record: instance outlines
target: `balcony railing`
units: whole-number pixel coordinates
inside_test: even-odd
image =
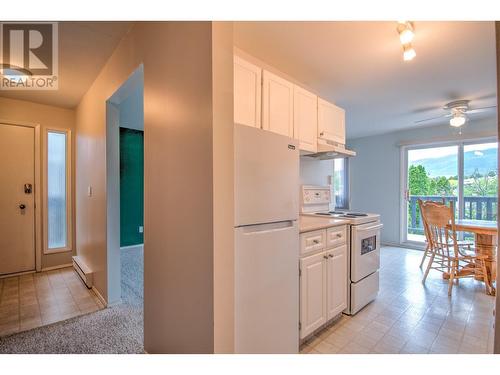
[[[497,220],[497,209],[498,201],[497,197],[482,197],[471,196],[467,197],[464,197],[464,219],[471,219],[495,221]],[[455,202],[455,207],[457,207],[456,203],[459,197],[454,196],[438,196],[416,195],[412,195],[409,200],[408,233],[419,235],[424,235],[421,217],[417,201],[418,199],[436,201],[441,202],[444,197],[446,203],[451,201]]]

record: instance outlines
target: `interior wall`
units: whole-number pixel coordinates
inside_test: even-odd
[[[305,156],[300,156],[300,185],[308,185],[327,186],[330,184],[331,179],[329,178],[333,176],[334,160],[318,160]],[[331,192],[332,202],[330,205],[330,209],[334,210],[334,186],[330,185]],[[300,187],[298,187],[299,203],[302,199],[300,195],[301,193]]]
[[[500,108],[500,97],[498,96],[498,92],[500,92],[500,22],[496,21],[495,24],[496,50],[497,75],[497,108]],[[500,354],[500,299],[497,292],[496,301],[495,330],[494,343],[494,354]],[[500,134],[500,119],[497,111],[497,116],[496,123],[498,134]],[[500,276],[500,262],[497,261],[497,281]],[[497,204],[498,213],[497,211],[497,219],[500,215],[500,208]],[[500,233],[500,222],[498,222],[499,228]],[[499,166],[500,164],[500,153],[499,156]],[[498,241],[498,235],[497,237],[497,243]],[[497,288],[498,286],[498,280],[497,282]],[[497,252],[498,255],[498,249]]]
[[[214,80],[223,78],[212,75],[212,22],[157,22],[152,23],[136,23],[119,45],[77,108],[77,228],[78,252],[95,272],[96,287],[108,299],[106,242],[106,102],[141,62],[144,67],[145,216],[144,237],[144,342],[146,351],[152,353],[214,353],[214,162],[213,155],[214,137],[213,128],[214,116],[213,98]],[[230,142],[226,136],[218,145],[218,152],[225,155],[233,154]],[[221,112],[232,111],[232,96],[226,91],[223,104],[219,103]],[[217,221],[221,227],[220,238],[227,240],[234,227]],[[232,185],[226,177],[221,189],[230,190]],[[92,186],[92,197],[87,194],[88,186]],[[232,48],[218,56],[232,54]],[[220,296],[230,300],[232,296]],[[226,49],[222,43],[218,48]]]
[[[75,138],[75,110],[39,104],[31,102],[0,97],[0,120],[15,122],[20,122],[35,123],[40,125],[41,137],[43,137],[47,128],[58,128],[72,131],[72,143],[71,147],[72,153],[72,186],[75,186],[75,154],[74,150]],[[72,256],[76,254],[75,227],[75,195],[73,190],[71,198],[72,204],[72,216],[71,220],[72,230],[72,251],[52,254],[43,254],[43,244],[42,246],[41,268],[45,269],[64,265],[68,265],[72,263]],[[41,192],[43,197],[44,191],[43,154],[46,150],[44,148],[44,142],[41,142],[40,147]],[[45,208],[42,203],[41,211],[42,219],[45,214]]]
[[[234,353],[234,204],[234,168],[233,163],[234,157],[233,134],[234,129],[233,100],[233,24],[229,22],[214,22],[212,28],[212,60],[213,130],[212,134],[213,142],[213,205],[214,277],[214,353]]]
[[[472,121],[463,127],[463,135],[458,135],[449,125],[444,125],[432,127],[425,127],[356,139],[348,141],[348,148],[357,152],[357,156],[349,159],[351,210],[379,213],[384,227],[381,234],[382,242],[389,244],[400,244],[400,201],[402,196],[400,188],[401,175],[400,144],[405,143],[422,143],[434,141],[457,140],[477,137],[496,136],[497,132],[495,119]]]

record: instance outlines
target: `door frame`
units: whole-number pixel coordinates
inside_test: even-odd
[[[463,152],[464,146],[479,143],[498,143],[498,139],[494,136],[483,135],[485,136],[461,138],[445,140],[438,140],[423,142],[400,144],[400,244],[410,248],[419,249],[423,250],[425,246],[424,242],[408,241],[407,236],[407,228],[406,228],[408,217],[407,202],[405,194],[408,188],[408,151],[414,149],[454,146],[458,146],[457,163],[459,181],[463,181],[463,164],[464,154]],[[458,191],[458,201],[459,217],[463,217],[464,213],[463,200],[463,188],[459,182]]]
[[[41,137],[40,139],[41,128],[40,124],[36,123],[7,120],[0,118],[0,124],[33,128],[34,130],[34,184],[35,206],[34,210],[35,214],[35,228],[34,232],[35,238],[34,237],[35,251],[35,272],[41,272],[41,261],[42,255],[41,251],[42,247],[42,228],[41,224],[42,222],[41,213],[42,209],[41,200],[41,192],[42,188],[41,179]]]

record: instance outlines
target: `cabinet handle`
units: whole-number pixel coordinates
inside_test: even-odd
[[[315,239],[313,241],[314,244],[318,244],[319,242],[319,240]]]
[[[328,259],[328,256],[326,255],[323,256],[324,259]]]
[[[333,255],[331,254],[329,254],[328,257],[333,258]]]
[[[341,233],[337,233],[336,237],[339,238],[343,237],[342,236],[342,234]]]

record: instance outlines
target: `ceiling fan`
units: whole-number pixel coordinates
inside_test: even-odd
[[[442,109],[448,112],[448,113],[436,117],[415,121],[415,123],[420,123],[432,121],[437,119],[446,118],[450,118],[449,122],[450,126],[455,127],[460,127],[465,124],[468,118],[468,115],[478,113],[484,112],[492,109],[497,106],[491,106],[471,109],[469,106],[470,100],[457,100],[446,104]]]

